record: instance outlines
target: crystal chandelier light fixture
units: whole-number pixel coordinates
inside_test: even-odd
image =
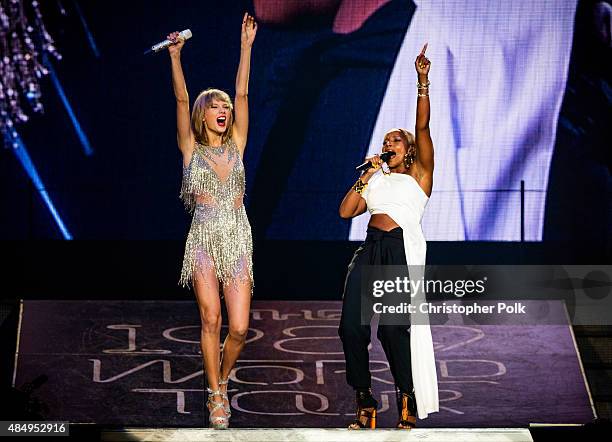
[[[48,72],[44,65],[45,57],[51,56],[57,60],[61,60],[61,56],[55,48],[53,39],[46,29],[38,1],[8,0],[0,0],[0,131],[3,136],[5,146],[16,145],[13,141],[18,137],[16,126],[29,120],[28,113],[43,113],[40,81]]]

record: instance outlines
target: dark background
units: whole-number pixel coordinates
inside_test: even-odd
[[[152,1],[78,2],[101,56],[94,56],[74,2],[64,0],[65,16],[55,2],[43,2],[44,20],[64,59],[51,62],[93,149],[94,155],[87,157],[49,76],[42,79],[45,111],[18,130],[58,211],[76,241],[64,242],[60,231],[10,148],[0,150],[0,247],[5,258],[2,274],[7,297],[133,298],[190,296],[189,291],[177,287],[184,241],[191,220],[178,198],[181,176],[181,157],[175,141],[175,107],[167,53],[144,56],[142,51],[173,30],[192,29],[194,38],[185,45],[182,59],[191,99],[210,85],[233,93],[239,53],[239,27],[244,10],[254,11],[252,2]],[[260,298],[339,298],[347,263],[356,245],[346,240],[350,223],[337,217],[337,205],[355,176],[351,166],[363,157],[386,81],[415,5],[407,0],[393,0],[372,16],[359,31],[342,37],[331,32],[332,14],[298,18],[288,27],[261,24],[253,50],[249,93],[251,116],[249,140],[244,160],[247,168],[247,209],[255,237],[255,295]],[[602,44],[593,29],[591,0],[579,4],[567,90],[560,118],[546,206],[544,241],[540,243],[429,242],[429,263],[610,263],[612,214],[609,141],[610,126],[610,48]],[[296,226],[296,219],[304,219],[299,231],[285,231],[282,226]],[[342,156],[332,149],[343,145]]]
[[[62,15],[56,1],[41,2],[45,21],[64,59],[51,62],[95,153],[87,157],[49,76],[42,79],[45,112],[18,129],[55,205],[75,240],[66,241],[10,148],[0,149],[0,311],[1,378],[4,385],[11,385],[20,299],[193,299],[191,291],[177,286],[189,218],[178,198],[181,176],[181,157],[175,141],[175,120],[168,54],[143,56],[143,51],[171,31],[191,28],[195,37],[185,45],[182,60],[192,101],[200,90],[213,86],[233,93],[239,50],[239,26],[244,10],[254,11],[251,1],[118,1],[78,2],[101,55],[95,57],[73,1],[62,0],[67,15]],[[347,264],[357,245],[346,240],[350,223],[337,217],[335,207],[354,178],[351,166],[362,159],[379,105],[374,90],[385,85],[414,6],[408,0],[393,0],[358,32],[345,37],[331,34],[331,13],[296,20],[290,29],[261,25],[253,51],[250,90],[251,125],[245,160],[247,171],[247,210],[254,232],[255,299],[340,299]],[[533,243],[509,242],[428,242],[428,262],[436,264],[598,264],[611,262],[612,197],[610,171],[610,50],[593,31],[592,1],[580,1],[578,10],[572,55],[549,182],[543,242]],[[581,351],[592,356],[585,369],[604,374],[589,381],[602,389],[594,397],[609,408],[610,366],[581,342]],[[282,230],[284,220],[314,214],[317,223],[304,222],[299,232]],[[289,200],[281,194],[295,191],[285,185],[295,173],[309,192]],[[15,390],[3,390],[4,403],[18,410],[20,398]],[[343,112],[355,117],[340,125],[319,110],[323,109],[333,116]],[[346,146],[345,156],[331,155],[331,146]],[[609,335],[598,331],[605,341],[602,354],[609,354]],[[593,339],[584,331],[581,340]],[[392,26],[384,19],[393,16]]]

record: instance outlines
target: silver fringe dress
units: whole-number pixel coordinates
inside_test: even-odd
[[[207,146],[197,143],[189,165],[183,168],[183,178],[180,196],[189,212],[193,214],[192,224],[187,238],[181,275],[179,283],[184,287],[192,284],[196,272],[207,273],[214,269],[217,278],[223,286],[236,283],[253,285],[252,254],[252,240],[251,229],[243,203],[245,184],[244,166],[238,148],[231,138],[220,147]]]

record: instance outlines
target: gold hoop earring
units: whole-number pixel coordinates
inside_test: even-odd
[[[414,161],[414,155],[408,155],[407,152],[404,156],[404,163],[405,167],[409,168]]]

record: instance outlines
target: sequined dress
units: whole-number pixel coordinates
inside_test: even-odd
[[[189,165],[183,168],[183,178],[180,196],[189,212],[194,214],[187,238],[181,275],[179,283],[184,286],[192,284],[196,272],[209,272],[213,270],[221,284],[240,283],[253,283],[252,258],[252,240],[251,229],[243,203],[245,184],[244,166],[238,148],[231,138],[220,147],[205,146],[197,142]]]

